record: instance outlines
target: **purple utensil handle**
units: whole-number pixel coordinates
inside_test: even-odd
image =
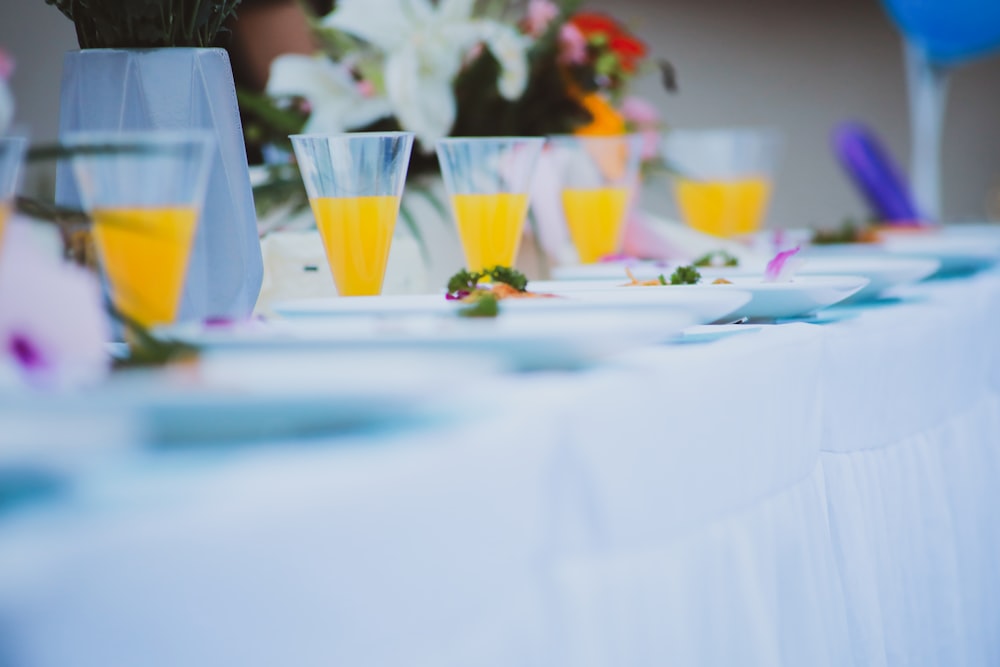
[[[884,150],[876,138],[863,124],[848,121],[838,126],[833,133],[833,149],[836,156],[879,220],[892,224],[927,222],[919,211],[908,188],[891,158]]]

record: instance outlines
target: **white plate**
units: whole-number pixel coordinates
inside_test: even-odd
[[[427,397],[462,383],[474,383],[495,366],[452,359],[406,355],[327,354],[313,350],[278,354],[207,353],[193,368],[123,373],[86,392],[50,394],[0,394],[0,468],[15,465],[67,470],[99,459],[101,454],[121,453],[141,444],[242,442],[334,434],[349,429],[399,423],[416,416],[427,408]]]
[[[669,294],[660,290],[644,291],[639,289],[612,293],[605,290],[587,290],[575,289],[591,284],[584,281],[530,281],[528,288],[536,292],[556,294],[557,298],[507,299],[500,302],[501,318],[508,319],[578,312],[628,318],[647,315],[650,311],[675,310],[689,314],[695,322],[702,323],[714,321],[739,307],[751,299],[749,294],[734,293],[705,295]],[[287,318],[335,318],[421,316],[434,315],[452,318],[464,304],[448,300],[442,295],[395,295],[389,296],[342,298],[315,298],[283,302],[274,306],[275,312]]]
[[[859,276],[868,278],[869,284],[844,301],[859,302],[876,298],[887,289],[897,286],[918,282],[934,274],[940,268],[940,260],[933,258],[920,258],[873,256],[845,256],[836,257],[804,257],[801,264],[796,270],[797,276],[813,276],[817,275],[836,276]]]
[[[247,327],[226,328],[185,326],[162,331],[160,335],[169,336],[208,349],[308,349],[446,354],[458,358],[469,356],[490,358],[513,370],[572,369],[586,367],[606,356],[634,346],[668,340],[699,320],[690,312],[666,308],[652,309],[647,306],[641,310],[581,309],[533,314],[525,317],[507,311],[496,318],[469,319],[439,316],[322,318],[279,320]],[[628,317],[614,316],[626,312]]]
[[[974,273],[992,266],[1000,259],[1000,237],[993,233],[975,233],[974,229],[963,232],[945,232],[937,234],[917,235],[888,235],[880,244],[884,251],[892,255],[915,258],[928,258],[940,261],[940,266],[936,275],[954,275]]]
[[[860,276],[868,279],[868,284],[845,301],[855,303],[876,298],[883,292],[892,287],[918,282],[933,275],[941,265],[940,260],[930,258],[889,256],[884,253],[851,255],[846,253],[820,256],[806,254],[794,259],[796,263],[795,276]],[[737,268],[724,268],[700,269],[703,277],[709,281],[716,278],[749,278],[750,270]]]
[[[747,304],[753,296],[748,292],[735,290],[692,292],[688,291],[663,289],[657,286],[639,286],[615,289],[624,285],[624,281],[560,281],[532,281],[528,288],[543,292],[563,295],[568,299],[589,303],[616,303],[624,307],[672,308],[691,313],[699,325],[719,320]]]
[[[689,295],[694,299],[707,298],[713,294],[727,294],[735,292],[745,292],[751,295],[751,300],[724,316],[727,320],[745,317],[756,320],[767,320],[802,317],[813,313],[820,309],[843,301],[866,286],[870,280],[862,276],[798,276],[790,282],[763,282],[760,276],[748,277],[731,277],[732,284],[715,285],[705,282],[695,285],[663,286],[624,286],[621,281],[589,281],[585,283],[566,281],[566,292],[578,298],[581,294],[614,291],[645,293],[668,292],[682,300],[682,294]]]

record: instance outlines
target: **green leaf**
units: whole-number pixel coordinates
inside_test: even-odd
[[[301,132],[306,122],[306,118],[300,111],[279,107],[272,98],[265,95],[241,89],[236,92],[239,105],[245,112],[249,112],[255,115],[273,130],[287,134],[295,134]]]
[[[477,296],[474,302],[467,306],[459,309],[457,314],[461,317],[478,318],[494,318],[498,316],[499,312],[499,305],[498,301],[494,295],[488,292],[483,292]]]

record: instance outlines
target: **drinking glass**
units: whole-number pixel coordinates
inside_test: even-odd
[[[6,222],[14,208],[14,202],[20,169],[26,145],[26,139],[22,137],[0,137],[0,244],[2,244]]]
[[[181,131],[70,132],[61,139],[72,151],[71,164],[84,207],[93,219],[93,236],[102,269],[110,288],[112,302],[120,313],[146,328],[174,323],[186,278],[188,263],[204,199],[214,147],[214,138],[209,131],[187,130]]]
[[[294,135],[290,137],[338,294],[342,296],[368,296],[380,294],[406,176],[414,135],[406,132],[313,134]]]
[[[733,237],[754,233],[761,227],[772,189],[773,175],[780,144],[778,131],[765,128],[725,128],[700,130],[671,130],[664,140],[664,155],[669,166],[674,170],[674,193],[681,216],[688,225],[697,230],[720,237]]]
[[[559,172],[561,202],[571,240],[582,264],[594,263],[605,257],[619,252],[623,241],[624,224],[637,182],[638,168],[642,142],[641,134],[608,136],[559,136],[551,138],[554,160]]]
[[[464,137],[443,139],[437,143],[436,149],[468,269],[473,272],[496,266],[512,267],[515,263],[529,204],[530,183],[545,140],[541,137]]]

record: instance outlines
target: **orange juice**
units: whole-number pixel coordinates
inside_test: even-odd
[[[593,263],[605,256],[613,254],[619,251],[630,192],[628,187],[607,187],[591,189],[565,189],[562,193],[563,209],[572,241],[577,250],[581,263]]]
[[[9,217],[11,209],[10,205],[6,203],[0,203],[0,249],[2,246],[4,235],[7,218]]]
[[[174,322],[186,274],[188,261],[197,224],[198,212],[195,207],[153,207],[119,208],[94,209],[94,239],[111,288],[113,301],[120,311],[146,327]]]
[[[364,196],[360,197],[318,197],[310,201],[338,293],[342,296],[360,296],[380,294],[399,206],[400,197],[395,196]]]
[[[758,230],[770,193],[770,182],[763,178],[749,178],[723,181],[719,180],[698,181],[681,178],[675,183],[675,190],[679,208],[683,217],[692,228],[709,234],[726,237],[748,234]]]
[[[498,265],[512,267],[516,258],[528,205],[528,194],[495,193],[491,194],[458,194],[451,197],[458,230],[469,270],[478,271]]]

